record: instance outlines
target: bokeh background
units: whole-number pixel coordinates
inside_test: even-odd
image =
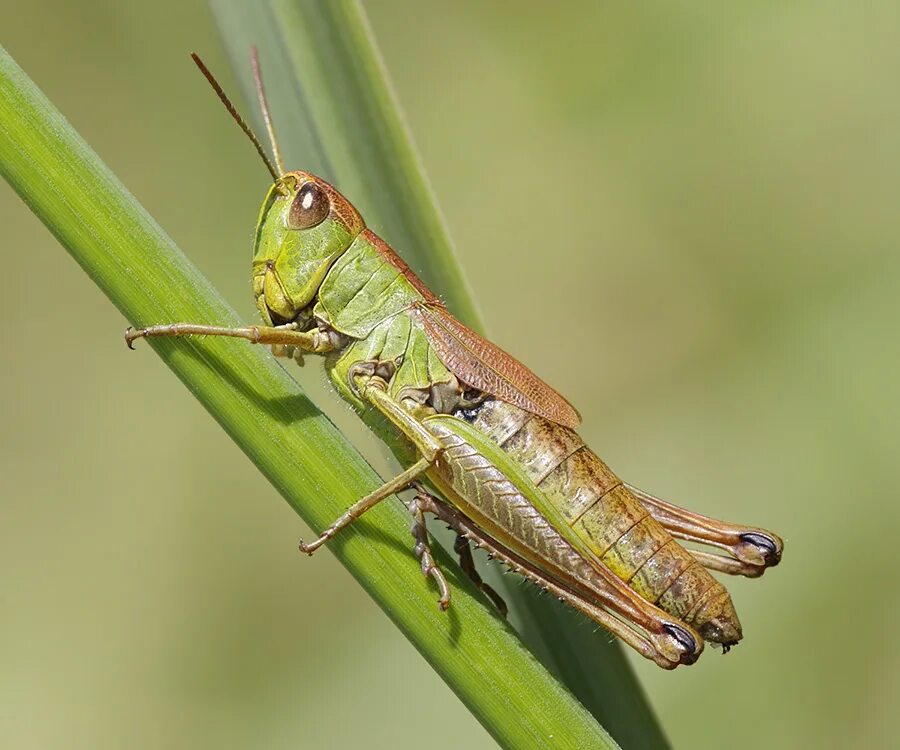
[[[900,14],[895,3],[516,3],[374,0],[365,4],[422,156],[493,338],[531,364],[580,407],[588,441],[627,479],[705,513],[770,526],[788,539],[785,563],[761,580],[731,583],[747,640],[725,659],[710,652],[697,666],[667,674],[636,658],[635,665],[675,747],[890,747],[898,740],[890,708],[900,701],[897,580],[900,261],[897,201],[900,169]],[[295,550],[302,524],[148,348],[129,355],[120,339],[125,322],[5,184],[0,186],[3,249],[0,404],[0,743],[4,748],[223,747],[491,747],[490,738],[329,554],[302,560]],[[1,1],[1,41],[165,228],[248,319],[254,317],[247,284],[250,238],[268,177],[186,58],[196,48],[236,93],[208,10],[202,2]],[[297,376],[377,463],[382,455],[308,368]]]

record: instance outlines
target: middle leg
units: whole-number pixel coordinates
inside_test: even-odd
[[[411,532],[416,541],[415,551],[420,560],[423,575],[434,579],[438,587],[440,594],[438,603],[441,610],[445,611],[449,608],[451,599],[448,583],[433,557],[428,536],[425,518],[419,493],[409,503],[408,508],[413,518]]]
[[[458,532],[454,544],[454,550],[458,555],[461,569],[465,572],[477,588],[481,590],[493,603],[503,618],[508,617],[508,608],[504,600],[497,591],[482,579],[475,566],[474,560],[468,538]]]
[[[367,511],[388,497],[408,487],[436,462],[442,451],[440,443],[422,426],[420,422],[387,393],[387,384],[382,378],[375,376],[367,376],[359,392],[362,398],[369,402],[394,424],[413,444],[422,457],[399,475],[353,505],[332,524],[316,539],[310,543],[300,542],[299,548],[303,552],[311,554],[341,530],[349,525]]]

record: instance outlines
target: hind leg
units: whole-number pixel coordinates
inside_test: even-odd
[[[692,552],[703,566],[725,573],[753,577],[761,576],[767,568],[776,566],[780,561],[783,549],[783,541],[775,534],[763,529],[724,522],[701,515],[672,504],[630,485],[625,485],[660,523],[676,538],[719,548],[728,552],[731,556],[726,556],[704,552]]]
[[[674,669],[679,663],[690,664],[697,659],[703,647],[703,641],[690,627],[670,617],[660,622],[661,628],[655,628],[655,621],[635,611],[635,619],[614,615],[606,606],[625,606],[613,591],[601,590],[590,591],[572,587],[549,576],[545,572],[485,533],[453,507],[431,495],[419,497],[422,510],[434,515],[463,537],[470,540],[511,569],[604,627],[642,655],[666,669]],[[648,610],[655,610],[654,606],[647,604]]]

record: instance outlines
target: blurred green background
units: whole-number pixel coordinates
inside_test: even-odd
[[[380,0],[364,4],[493,338],[531,364],[581,408],[586,438],[626,479],[702,512],[773,528],[787,538],[786,562],[761,580],[730,583],[747,639],[725,659],[711,651],[697,666],[667,674],[635,657],[635,665],[675,747],[890,747],[898,738],[888,710],[900,699],[900,653],[893,628],[898,609],[896,532],[898,528],[900,225],[896,208],[900,173],[900,14],[895,3],[652,4],[423,2]],[[4,748],[226,747],[491,747],[490,738],[329,555],[302,560],[295,548],[303,525],[148,348],[130,355],[120,340],[125,322],[4,183],[0,209],[7,268],[3,276],[0,460],[0,742]],[[1,42],[231,302],[253,320],[248,281],[251,232],[269,178],[186,58],[196,48],[236,93],[210,14],[202,3],[2,2]],[[297,376],[381,468],[380,450],[323,386],[314,364]]]

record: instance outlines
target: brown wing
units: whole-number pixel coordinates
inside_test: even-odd
[[[424,302],[417,305],[428,339],[448,369],[468,385],[551,421],[575,430],[581,423],[580,415],[569,402],[516,359],[459,322],[441,304]]]

